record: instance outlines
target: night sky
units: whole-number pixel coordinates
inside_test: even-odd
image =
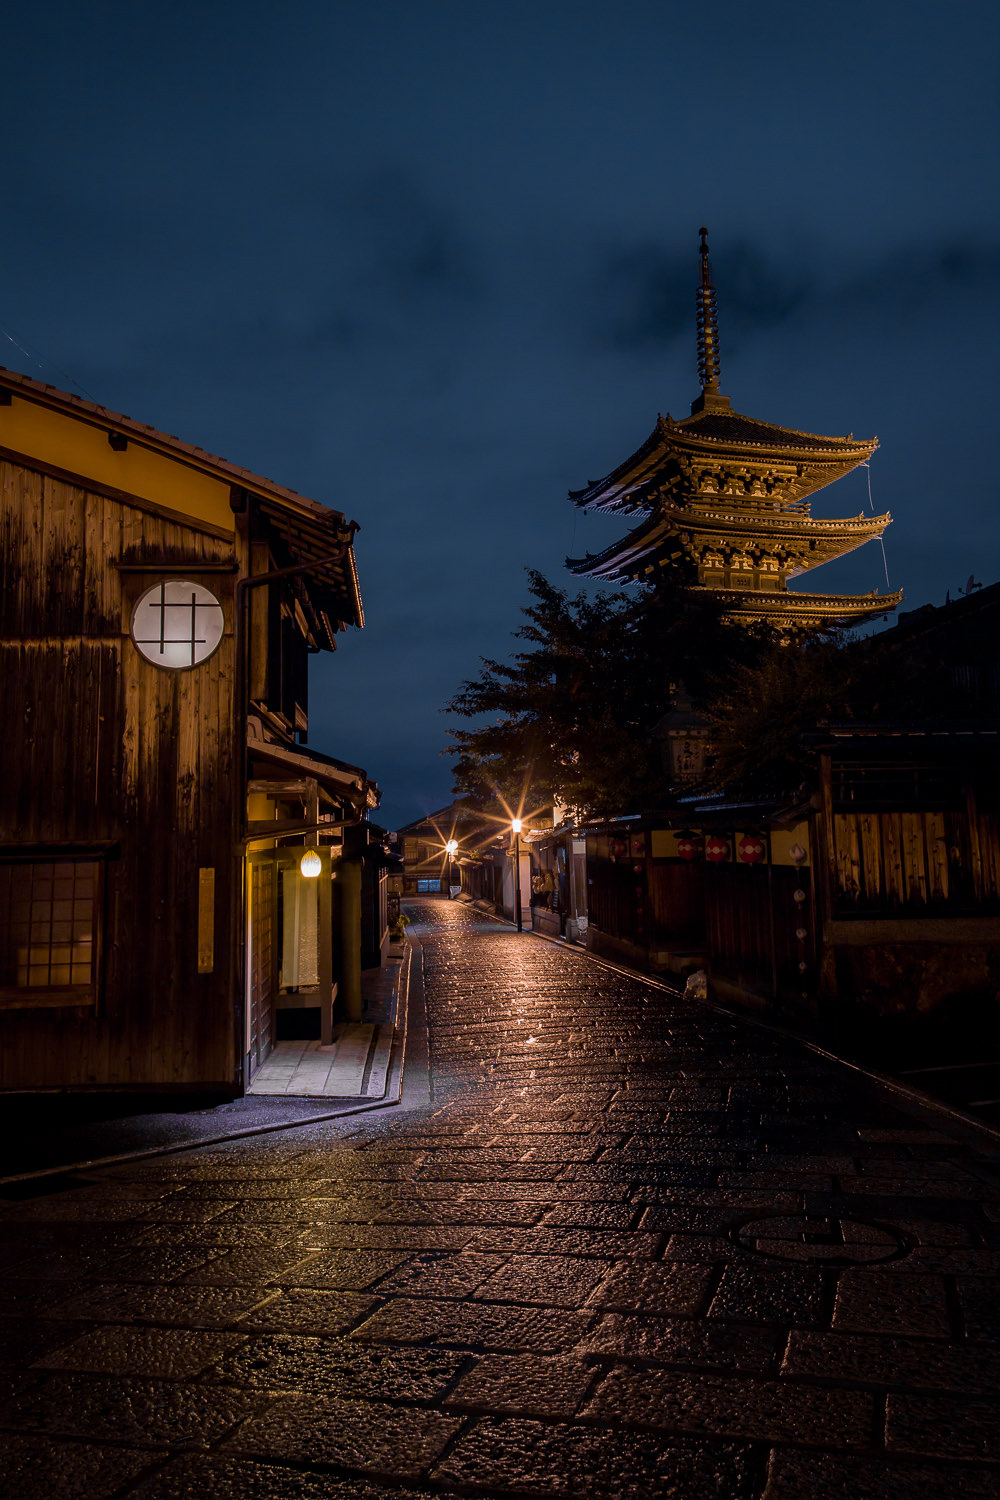
[[[380,820],[392,828],[450,799],[444,703],[485,656],[508,652],[531,565],[575,589],[562,561],[624,534],[622,522],[579,515],[565,492],[607,472],[642,443],[660,411],[685,416],[698,390],[693,333],[699,225],[708,224],[720,310],[723,390],[740,412],[800,429],[880,438],[870,473],[875,509],[895,516],[885,541],[890,577],[910,608],[1000,576],[995,443],[1000,220],[996,70],[1000,17],[995,1],[859,3],[546,3],[294,3],[62,0],[40,7],[5,7],[0,325],[0,363],[99,401],[341,509],[361,524],[356,547],[368,626],[313,662],[311,745],[364,766],[384,787]],[[886,588],[877,542],[798,583],[822,591]],[[816,500],[816,515],[855,514],[868,506],[866,471],[860,469]]]

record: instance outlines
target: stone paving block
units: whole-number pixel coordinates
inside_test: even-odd
[[[254,1178],[240,1183],[238,1200],[230,1193],[214,1184],[193,1182],[182,1188],[165,1201],[181,1207],[185,1203],[211,1202],[230,1207],[238,1201],[242,1203],[255,1203],[265,1200],[306,1201],[318,1194],[322,1194],[324,1187],[329,1191],[343,1191],[343,1184],[319,1181],[304,1174],[290,1179]]]
[[[237,1248],[216,1250],[198,1266],[176,1279],[183,1284],[210,1286],[258,1286],[262,1289],[271,1283],[299,1273],[308,1274],[311,1252],[300,1246],[278,1251],[270,1246],[250,1246],[242,1245]]]
[[[218,1387],[151,1380],[55,1374],[0,1407],[0,1428],[122,1442],[136,1446],[208,1447],[262,1405],[262,1396]]]
[[[575,1425],[545,1425],[533,1420],[484,1418],[462,1437],[447,1457],[431,1471],[432,1480],[520,1494],[595,1500],[704,1500],[744,1500],[753,1490],[747,1451],[732,1444],[707,1444],[681,1440],[670,1443],[635,1433],[599,1432]]]
[[[68,1318],[111,1323],[128,1322],[170,1324],[193,1328],[226,1328],[268,1293],[261,1288],[183,1286],[175,1283],[166,1286],[109,1285],[96,1284],[80,1290],[52,1310]]]
[[[269,1251],[274,1256],[296,1248],[302,1225],[280,1227],[276,1224],[252,1226],[224,1225],[218,1219],[187,1225],[176,1223],[136,1226],[134,1246],[161,1249],[170,1246],[200,1248],[204,1264],[229,1249]],[[301,1247],[298,1253],[305,1256],[309,1247]]]
[[[885,1440],[887,1449],[943,1458],[973,1458],[1000,1459],[1000,1408],[994,1394],[991,1400],[968,1400],[949,1395],[917,1395],[890,1393],[887,1402]]]
[[[347,1332],[369,1314],[376,1305],[374,1297],[361,1294],[301,1288],[292,1288],[272,1295],[235,1319],[235,1326],[242,1331],[305,1333],[326,1337],[338,1336]]]
[[[536,1223],[544,1210],[542,1202],[493,1202],[455,1197],[453,1192],[446,1201],[435,1200],[425,1201],[409,1197],[372,1207],[360,1206],[356,1209],[340,1210],[342,1220],[375,1225],[400,1224],[431,1227],[466,1226],[471,1227],[508,1225],[525,1228]]]
[[[819,1455],[777,1449],[771,1456],[767,1484],[761,1500],[867,1500],[940,1500],[997,1500],[999,1474],[966,1467],[866,1460],[837,1455]]]
[[[477,1300],[533,1304],[544,1306],[578,1308],[615,1267],[614,1261],[542,1255],[517,1255],[510,1258],[475,1290],[474,1295]]]
[[[81,1246],[77,1248],[53,1248],[34,1250],[26,1247],[10,1268],[9,1274],[16,1278],[47,1279],[58,1281],[108,1279],[109,1268],[121,1253],[121,1243],[98,1251]]]
[[[609,1311],[669,1314],[695,1316],[714,1278],[712,1267],[669,1262],[657,1262],[652,1264],[634,1263],[620,1264],[595,1290],[588,1299],[587,1306]]]
[[[255,1336],[216,1365],[209,1378],[247,1388],[269,1389],[334,1397],[361,1397],[414,1403],[434,1400],[449,1384],[463,1364],[463,1355],[450,1349],[381,1347],[348,1340],[282,1334]]]
[[[225,1445],[229,1450],[267,1459],[295,1460],[306,1464],[327,1463],[361,1473],[408,1480],[420,1479],[461,1426],[464,1418],[420,1408],[392,1406],[380,1402],[295,1396],[276,1398],[261,1415],[247,1423]]]
[[[918,1212],[932,1204],[950,1200],[959,1201],[981,1199],[984,1195],[983,1186],[972,1181],[951,1181],[939,1178],[927,1179],[888,1175],[882,1176],[872,1175],[840,1180],[840,1191],[854,1196],[899,1201],[899,1213]]]
[[[403,1251],[448,1250],[459,1251],[469,1244],[476,1231],[472,1227],[423,1224],[373,1225],[341,1223],[311,1226],[300,1234],[297,1243],[303,1250],[344,1249]]]
[[[153,1463],[161,1461],[162,1455],[150,1451],[77,1442],[61,1442],[42,1436],[2,1433],[0,1437],[0,1492],[14,1500],[106,1500]]]
[[[562,1310],[471,1302],[447,1302],[393,1298],[354,1331],[351,1337],[360,1341],[411,1344],[433,1341],[445,1346],[471,1350],[550,1353],[569,1352],[585,1336],[591,1320],[590,1315]]]
[[[578,1353],[597,1355],[607,1359],[636,1360],[655,1363],[740,1371],[763,1374],[771,1367],[777,1347],[784,1339],[784,1333],[773,1329],[745,1327],[710,1321],[680,1322],[655,1317],[641,1318],[610,1313],[602,1318],[579,1346]]]
[[[69,1297],[88,1288],[89,1282],[68,1282],[57,1280],[37,1280],[27,1277],[12,1278],[6,1277],[0,1283],[0,1341],[3,1333],[3,1322],[8,1318],[30,1318],[58,1316],[56,1309]]]
[[[730,1319],[769,1324],[776,1323],[808,1328],[828,1327],[827,1296],[823,1279],[818,1268],[795,1265],[782,1267],[774,1262],[748,1259],[745,1263],[727,1266],[708,1312],[710,1318]]]
[[[110,1325],[91,1330],[34,1362],[34,1368],[73,1370],[174,1379],[181,1379],[199,1374],[246,1341],[245,1335],[180,1329],[137,1328],[126,1325]]]
[[[842,1271],[839,1277],[832,1325],[836,1330],[909,1334],[945,1338],[951,1331],[944,1280],[939,1276],[917,1275],[904,1276],[894,1275],[887,1269],[875,1271]]]
[[[144,1206],[139,1223],[166,1223],[175,1222],[186,1223],[205,1222],[224,1216],[230,1219],[235,1205],[232,1199],[197,1198],[179,1194],[160,1200],[152,1207]]]
[[[657,1371],[620,1368],[610,1371],[582,1412],[583,1417],[687,1433],[780,1441],[826,1446],[857,1446],[869,1444],[876,1401],[869,1393],[813,1388],[776,1380],[749,1380]]]
[[[966,1334],[973,1339],[987,1339],[1000,1338],[1000,1278],[964,1277],[958,1277],[956,1287]]]
[[[159,1284],[174,1281],[201,1271],[208,1273],[209,1262],[220,1253],[213,1249],[197,1245],[186,1247],[176,1246],[148,1246],[133,1248],[127,1253],[108,1262],[104,1279],[109,1282],[125,1282]]]
[[[578,1228],[627,1230],[642,1211],[629,1203],[576,1202],[560,1204],[547,1210],[542,1221],[543,1228]],[[498,1214],[493,1222],[500,1223],[505,1221]],[[653,1227],[645,1224],[646,1229]]]
[[[946,1220],[924,1217],[896,1218],[892,1222],[892,1227],[901,1231],[911,1240],[921,1247],[973,1247],[976,1243],[974,1232],[967,1226],[952,1219]]]
[[[314,1207],[311,1200],[295,1197],[278,1199],[268,1198],[224,1204],[215,1214],[209,1212],[203,1216],[207,1219],[217,1218],[221,1227],[263,1224],[288,1225],[290,1233],[301,1223],[308,1223],[313,1215]],[[212,1200],[201,1200],[210,1205]]]
[[[306,1287],[345,1291],[364,1291],[376,1284],[406,1262],[408,1258],[405,1254],[376,1251],[361,1251],[347,1250],[332,1254],[316,1254],[302,1260],[275,1280],[285,1287]]]
[[[479,1360],[475,1367],[461,1378],[443,1404],[449,1409],[516,1414],[566,1420],[572,1418],[595,1380],[597,1372],[576,1359],[513,1355],[489,1355]]]
[[[150,1206],[149,1202],[120,1196],[92,1196],[84,1192],[75,1192],[71,1194],[57,1195],[17,1205],[4,1211],[0,1223],[8,1224],[50,1222],[71,1223],[104,1223],[127,1222],[144,1217]]]
[[[667,1240],[663,1254],[665,1260],[706,1264],[746,1260],[748,1252],[746,1248],[735,1242],[726,1234],[708,1234],[672,1233]]]
[[[432,1496],[427,1490],[391,1488],[354,1477],[340,1480],[328,1472],[315,1472],[263,1463],[191,1456],[178,1459],[143,1481],[129,1493],[129,1500],[448,1500],[440,1490]]]
[[[432,1253],[417,1254],[378,1285],[379,1293],[412,1297],[463,1298],[470,1296],[504,1264],[507,1258],[503,1255],[489,1255],[470,1252],[453,1255]]]
[[[625,1233],[620,1231],[582,1228],[554,1228],[539,1227],[524,1230],[502,1229],[477,1230],[468,1241],[467,1250],[483,1253],[617,1258],[623,1257],[654,1258],[662,1243],[662,1237],[639,1232]]]
[[[886,1335],[837,1333],[825,1334],[792,1331],[781,1368],[784,1375],[848,1381],[852,1384],[936,1389],[988,1394],[1000,1389],[1000,1349],[991,1345],[973,1346]]]
[[[0,1321],[0,1364],[16,1367],[29,1365],[46,1354],[67,1344],[77,1337],[81,1330],[78,1323],[67,1319],[37,1320],[29,1316],[6,1318]]]

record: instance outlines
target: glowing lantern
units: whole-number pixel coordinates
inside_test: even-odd
[[[749,864],[755,864],[763,859],[765,851],[763,840],[758,835],[748,834],[743,837],[738,846],[739,857],[742,862]]]
[[[723,862],[730,859],[730,847],[726,839],[711,835],[706,841],[705,848],[705,855],[707,860],[713,862]]]
[[[320,855],[314,850],[307,850],[301,858],[299,868],[303,877],[312,878],[319,876],[322,866]]]

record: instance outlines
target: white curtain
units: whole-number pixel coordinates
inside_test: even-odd
[[[286,988],[307,988],[319,984],[318,902],[318,880],[304,878],[297,867],[283,870],[283,940],[280,985]]]

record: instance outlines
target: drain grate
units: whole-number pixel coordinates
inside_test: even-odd
[[[753,1219],[730,1232],[732,1240],[743,1249],[772,1259],[835,1266],[853,1266],[876,1265],[900,1259],[913,1249],[913,1243],[903,1232],[893,1226],[866,1220],[833,1216],[800,1215]]]

